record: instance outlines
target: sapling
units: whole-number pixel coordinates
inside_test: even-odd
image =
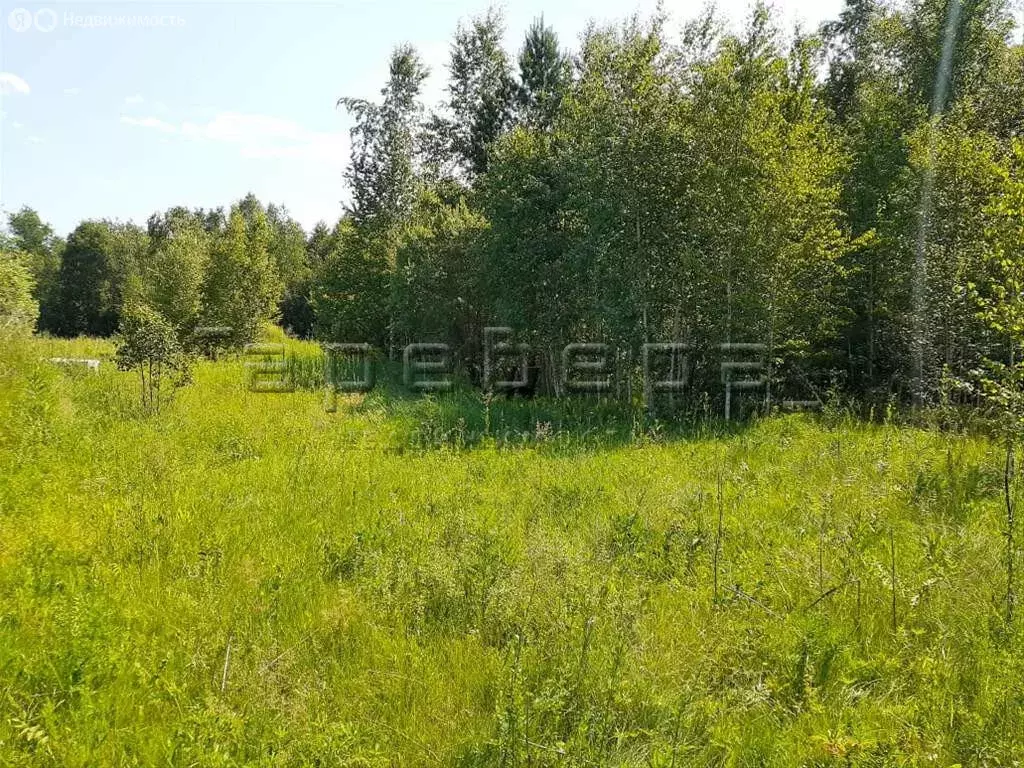
[[[1014,566],[1016,557],[1015,533],[1016,501],[1016,450],[1024,429],[1024,365],[1011,349],[1009,364],[986,360],[986,370],[978,376],[981,391],[993,408],[995,429],[1003,448],[1003,501],[1006,527],[1005,532],[1006,548],[1005,557],[1006,571],[1005,616],[1008,624],[1013,622],[1016,599],[1015,576]],[[1015,347],[1020,345],[1019,337],[1011,343]]]
[[[1024,142],[1015,146],[1015,171],[1004,170],[1003,190],[986,209],[987,224],[986,229],[988,278],[984,285],[969,285],[979,308],[978,315],[997,340],[997,344],[964,387],[976,388],[992,408],[995,429],[1004,449],[1003,472],[1003,500],[1005,512],[1006,568],[1005,614],[1008,625],[1013,622],[1016,597],[1014,565],[1015,561],[1016,449],[1024,432],[1024,281],[1024,261],[1020,247],[1024,240]]]
[[[191,371],[190,358],[184,351],[171,324],[150,307],[140,303],[132,303],[126,307],[119,331],[117,342],[116,363],[120,370],[138,372],[140,379],[140,395],[143,408],[155,412],[159,411],[161,403],[161,391],[166,378],[174,389],[183,386],[190,380]]]

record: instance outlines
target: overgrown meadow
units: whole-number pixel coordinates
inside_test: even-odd
[[[200,363],[193,382],[156,416],[140,412],[135,378],[105,361],[98,375],[49,365],[43,356],[110,354],[107,341],[9,341],[0,355],[0,759],[3,765],[357,766],[1012,765],[1024,758],[1024,657],[1019,623],[1005,620],[1006,559],[1001,450],[983,440],[890,424],[868,425],[834,414],[769,418],[730,429],[710,423],[684,433],[607,420],[581,402],[575,424],[542,402],[487,402],[472,393],[436,399],[401,397],[386,390],[340,399],[335,413],[325,410],[323,392],[250,393],[239,360]]]

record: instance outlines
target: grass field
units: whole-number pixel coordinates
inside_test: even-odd
[[[247,391],[240,362],[203,363],[191,385],[157,416],[139,413],[135,380],[105,362],[99,375],[51,367],[42,356],[110,354],[107,342],[36,340],[6,344],[0,358],[0,765],[367,766],[1016,765],[1024,759],[1024,636],[1005,621],[1006,557],[1001,450],[981,439],[841,418],[779,417],[727,431],[710,425],[687,434],[651,433],[574,403],[575,415],[545,403],[486,403],[470,393],[451,401],[399,398],[382,391],[341,401],[336,413],[325,412],[322,393],[258,394]]]

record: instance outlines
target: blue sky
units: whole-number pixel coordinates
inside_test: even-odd
[[[458,22],[487,10],[487,0],[341,0],[337,2],[95,3],[77,1],[60,3],[0,3],[0,206],[5,212],[30,204],[63,235],[84,218],[109,217],[144,222],[151,212],[177,204],[208,207],[228,204],[252,190],[262,201],[283,203],[304,226],[339,217],[346,194],[341,176],[347,155],[349,120],[334,106],[339,96],[375,97],[384,80],[389,52],[397,42],[413,42],[432,70],[425,100],[432,106],[442,97],[448,46]],[[501,2],[508,30],[507,48],[516,50],[530,21],[541,14],[558,31],[564,46],[574,47],[589,18],[607,21],[654,9],[655,1],[578,0]],[[799,19],[808,28],[837,13],[842,0],[782,0],[775,5],[786,28]],[[663,4],[675,23],[697,14],[701,5],[677,0]],[[717,5],[725,17],[739,23],[746,13],[746,0],[723,0]],[[89,26],[90,17],[123,17],[120,23]]]

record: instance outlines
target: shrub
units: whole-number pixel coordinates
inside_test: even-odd
[[[160,411],[162,386],[168,382],[173,390],[189,383],[191,372],[191,359],[182,347],[172,325],[158,313],[143,304],[135,303],[127,306],[120,326],[115,359],[119,370],[138,372],[140,379],[140,393],[143,408],[156,412]]]

